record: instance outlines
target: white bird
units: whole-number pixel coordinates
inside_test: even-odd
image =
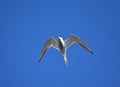
[[[78,43],[80,45],[84,48],[89,52],[92,54],[93,54],[92,50],[79,38],[76,36],[72,34],[70,34],[66,40],[62,40],[64,39],[59,35],[57,36],[57,40],[59,41],[57,41],[52,37],[48,39],[44,45],[44,46],[41,52],[40,57],[38,61],[40,62],[43,56],[49,47],[53,46],[55,48],[61,52],[64,59],[66,66],[68,64],[68,60],[66,54],[66,49],[74,42]]]

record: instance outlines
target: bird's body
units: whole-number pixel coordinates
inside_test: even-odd
[[[61,38],[63,37],[58,36],[58,48],[61,50],[65,49],[65,43],[63,39]]]
[[[62,54],[65,62],[67,66],[68,62],[66,54],[66,51],[65,42],[60,35],[59,37],[58,35],[58,48]]]
[[[46,42],[44,46],[40,55],[39,62],[40,62],[43,56],[49,47],[52,46],[59,50],[62,54],[65,62],[67,66],[68,62],[68,60],[66,54],[66,49],[74,42],[78,43],[80,45],[84,48],[91,53],[93,53],[91,49],[81,40],[76,36],[72,34],[70,34],[66,40],[63,40],[63,39],[60,35],[56,38],[59,38],[57,40],[59,41],[54,40],[54,38],[49,38]]]

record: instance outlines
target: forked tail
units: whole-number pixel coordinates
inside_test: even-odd
[[[63,53],[63,55],[64,60],[67,68],[68,65],[68,60],[66,55],[66,51],[64,55]]]

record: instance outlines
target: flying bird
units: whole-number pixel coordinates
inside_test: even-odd
[[[93,54],[93,51],[79,38],[75,35],[71,34],[70,34],[66,40],[62,40],[64,39],[59,35],[57,37],[57,41],[52,37],[48,39],[44,45],[42,50],[40,54],[40,56],[38,62],[40,62],[43,56],[48,49],[48,48],[52,46],[53,47],[60,51],[61,52],[64,59],[66,66],[68,63],[68,58],[67,60],[66,50],[71,44],[75,42],[76,43],[77,43],[87,50],[89,52],[92,54]]]

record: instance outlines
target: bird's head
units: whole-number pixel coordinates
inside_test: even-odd
[[[62,36],[61,35],[57,35],[57,38],[61,38]]]
[[[57,35],[57,38],[60,42],[62,38],[62,36],[61,35]]]

